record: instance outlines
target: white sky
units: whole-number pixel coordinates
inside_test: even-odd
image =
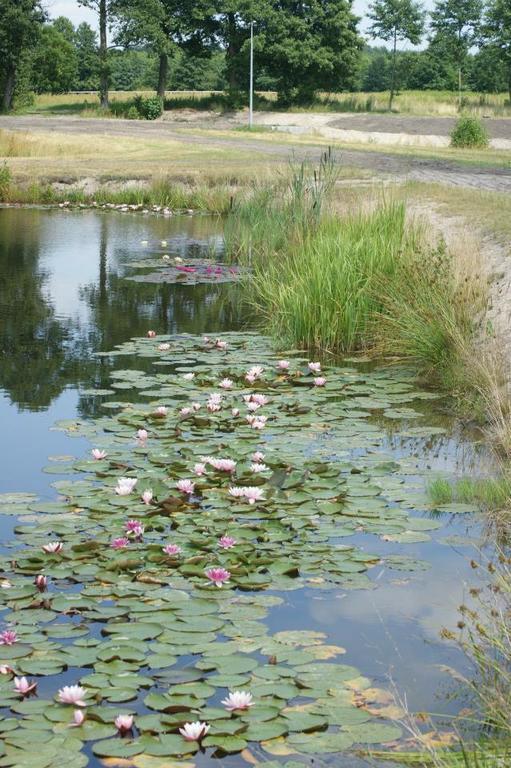
[[[49,12],[51,17],[66,16],[76,25],[83,21],[90,23],[95,28],[97,28],[97,15],[93,10],[83,7],[78,4],[78,0],[45,0],[45,4]],[[354,12],[361,17],[365,16],[369,4],[369,0],[354,0]],[[423,0],[424,4],[427,8],[431,8],[433,4],[433,0]],[[363,19],[359,27],[363,33],[365,26]]]

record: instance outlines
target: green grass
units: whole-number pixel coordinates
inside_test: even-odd
[[[474,503],[486,510],[493,510],[498,511],[509,505],[511,497],[511,479],[507,477],[502,477],[495,479],[479,479],[463,478],[454,482],[450,482],[442,478],[437,478],[428,485],[428,493],[433,503],[437,505],[449,504],[453,502]]]

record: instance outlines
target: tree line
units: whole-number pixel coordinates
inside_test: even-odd
[[[438,0],[429,15],[419,0],[373,0],[368,11],[369,37],[387,42],[386,48],[370,48],[361,37],[358,18],[352,12],[352,0],[221,0],[76,0],[97,12],[99,34],[85,22],[76,27],[64,16],[50,22],[42,0],[0,0],[0,87],[4,112],[10,110],[32,91],[57,93],[72,90],[99,90],[101,106],[108,108],[110,90],[153,89],[163,98],[167,88],[225,90],[234,103],[240,103],[247,88],[250,25],[253,21],[257,89],[277,91],[281,105],[312,102],[316,91],[389,90],[389,108],[398,88],[445,89],[462,91],[467,88],[485,92],[508,91],[511,100],[511,1],[503,0]],[[400,51],[407,44],[417,45],[427,43],[422,51]]]

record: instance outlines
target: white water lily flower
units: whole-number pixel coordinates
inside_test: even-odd
[[[196,721],[198,722],[185,723],[183,728],[178,729],[180,733],[186,741],[199,741],[208,733],[210,726],[204,722]]]
[[[254,704],[252,694],[248,692],[240,691],[235,691],[231,693],[221,702],[228,711],[239,710],[243,710],[247,709]]]

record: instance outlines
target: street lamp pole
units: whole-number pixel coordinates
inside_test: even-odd
[[[249,88],[249,128],[252,128],[253,124],[253,83],[254,71],[253,48],[253,29],[254,23],[252,20],[250,23],[250,65]]]

